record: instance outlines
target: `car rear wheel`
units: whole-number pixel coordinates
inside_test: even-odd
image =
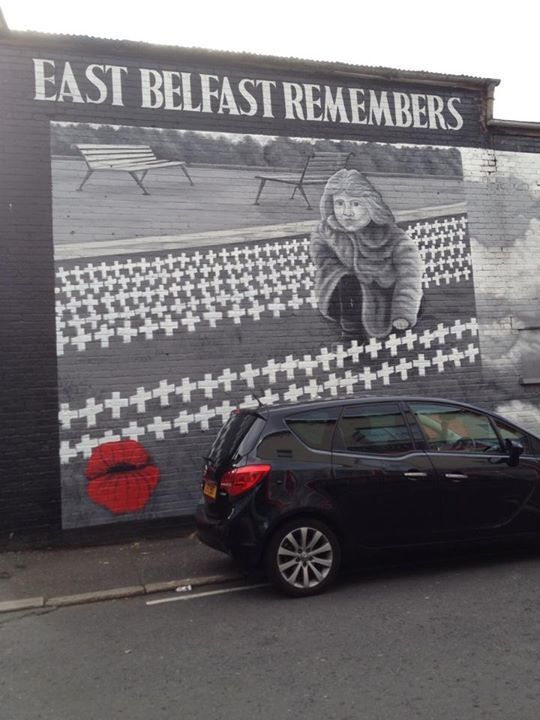
[[[269,580],[280,590],[292,596],[302,597],[324,592],[334,581],[338,571],[341,559],[340,545],[333,531],[324,523],[316,519],[300,518],[288,522],[279,528],[272,537],[268,546],[265,559],[266,570]]]

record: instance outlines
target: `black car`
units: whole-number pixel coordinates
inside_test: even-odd
[[[206,460],[203,481],[203,498],[196,515],[198,537],[210,546],[226,552],[250,568],[264,564],[269,578],[278,588],[297,597],[324,591],[335,579],[342,557],[359,550],[469,539],[480,540],[540,532],[540,438],[497,415],[472,406],[441,399],[401,398],[339,400],[235,411],[221,429]]]

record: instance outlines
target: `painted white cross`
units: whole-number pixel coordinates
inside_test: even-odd
[[[175,385],[167,383],[167,380],[161,380],[158,387],[153,390],[152,393],[153,398],[159,398],[161,407],[165,407],[170,406],[169,395],[175,391]]]
[[[390,356],[397,356],[397,352],[398,346],[399,348],[403,341],[394,334],[390,334],[388,338],[385,343],[385,348],[390,351]]]
[[[408,329],[405,334],[401,339],[403,344],[406,348],[406,349],[410,351],[414,349],[414,345],[418,339],[418,335],[410,330],[412,329]]]
[[[425,358],[424,354],[419,354],[417,359],[413,360],[413,365],[418,371],[419,376],[424,377],[426,373],[427,368],[431,367],[431,361]]]
[[[280,397],[278,393],[272,393],[271,389],[267,388],[264,393],[262,397],[260,398],[261,402],[265,405],[271,405],[279,401]]]
[[[110,328],[107,325],[103,324],[100,327],[99,331],[95,332],[94,336],[96,340],[99,340],[102,348],[109,348],[109,339],[115,335],[114,329]]]
[[[70,406],[69,403],[61,403],[60,408],[59,415],[59,419],[63,428],[66,429],[71,429],[71,421],[79,418],[79,410],[70,410]]]
[[[476,336],[477,335],[479,330],[479,326],[477,321],[476,318],[471,318],[470,322],[468,324],[467,322],[467,327],[470,331],[472,336]]]
[[[71,344],[76,346],[78,352],[86,350],[86,344],[92,342],[92,335],[81,331],[75,336],[70,339]]]
[[[303,299],[300,299],[298,295],[294,294],[293,294],[291,298],[288,300],[287,305],[295,310],[298,310],[304,303]]]
[[[238,325],[241,324],[241,318],[246,316],[246,308],[241,308],[238,304],[234,304],[232,310],[227,311],[227,317],[233,318],[234,324]]]
[[[317,359],[312,359],[312,355],[304,355],[302,360],[298,360],[298,369],[305,372],[306,376],[311,377],[313,374],[313,370],[318,368],[319,363]]]
[[[360,356],[364,354],[364,346],[358,344],[358,340],[353,340],[350,345],[347,352],[349,357],[356,363],[359,361]]]
[[[412,362],[408,362],[405,357],[401,357],[399,362],[394,369],[396,374],[400,375],[402,380],[407,380],[408,376],[408,371],[413,368]]]
[[[217,379],[218,383],[224,386],[224,390],[227,392],[231,392],[232,387],[232,383],[238,379],[238,375],[235,371],[233,374],[229,368],[225,368],[222,373]]]
[[[153,307],[152,308],[152,314],[158,316],[156,317],[161,318],[164,314],[168,308],[160,301],[156,303],[155,303]]]
[[[422,334],[419,339],[419,343],[425,347],[426,349],[430,349],[431,347],[432,342],[434,338],[430,330],[425,330]]]
[[[181,319],[181,324],[188,327],[188,332],[194,332],[196,328],[197,323],[201,322],[200,316],[194,316],[191,311],[187,311],[184,318]]]
[[[281,363],[281,369],[286,372],[286,377],[288,381],[294,379],[295,373],[298,367],[298,361],[291,355],[285,356],[285,361]]]
[[[323,371],[327,373],[330,369],[330,362],[335,359],[334,354],[329,351],[327,347],[322,347],[320,353],[320,354],[316,356],[317,363],[321,365]]]
[[[75,448],[78,453],[82,454],[85,459],[90,456],[94,448],[99,444],[99,438],[92,438],[87,434],[81,436],[80,442],[75,444]]]
[[[313,400],[318,398],[320,394],[321,388],[318,384],[316,378],[311,378],[308,384],[304,386],[303,390],[305,394],[309,396]]]
[[[144,385],[138,388],[135,394],[129,397],[129,405],[136,405],[138,413],[146,413],[146,402],[152,399],[152,391],[145,391]]]
[[[59,452],[61,464],[68,464],[71,459],[77,457],[78,453],[76,449],[71,447],[70,442],[66,440],[62,440],[60,444],[60,448]]]
[[[349,353],[344,348],[343,344],[338,344],[334,353],[337,368],[344,368],[344,361],[349,358]]]
[[[235,407],[230,404],[229,400],[224,400],[221,404],[215,408],[216,417],[220,417],[223,423],[229,417]]]
[[[449,333],[449,329],[444,326],[443,323],[438,323],[436,330],[432,332],[432,336],[433,340],[437,339],[440,346],[444,345],[446,338]]]
[[[304,388],[298,388],[296,384],[292,384],[284,394],[283,397],[286,402],[297,402],[300,397],[304,394]]]
[[[112,414],[112,418],[119,419],[121,415],[121,409],[124,407],[128,407],[129,403],[128,399],[122,397],[118,391],[114,391],[111,396],[111,398],[106,399],[104,403],[106,408],[111,409]]]
[[[157,416],[153,418],[153,422],[148,425],[147,428],[148,432],[151,432],[155,434],[156,440],[164,440],[164,432],[171,429],[171,421],[164,421],[161,416]]]
[[[212,398],[214,390],[218,388],[219,384],[218,380],[214,380],[212,374],[206,373],[203,380],[198,381],[197,385],[199,390],[204,390],[204,396],[207,398]]]
[[[390,378],[394,373],[394,367],[390,366],[387,361],[381,364],[381,369],[377,371],[378,378],[382,378],[384,385],[390,385]]]
[[[463,336],[467,329],[467,325],[462,324],[461,320],[459,318],[450,329],[450,333],[455,335],[457,340],[461,340]]]
[[[479,349],[472,344],[468,344],[467,348],[463,353],[464,357],[468,359],[471,364],[474,364],[476,356],[478,356],[480,351],[479,350]]]
[[[378,376],[377,372],[371,371],[370,366],[364,366],[363,371],[358,373],[358,380],[363,383],[366,390],[372,389],[372,381],[377,380]]]
[[[152,322],[151,317],[146,317],[144,324],[139,327],[139,334],[144,334],[147,340],[153,339],[153,335],[159,328],[159,324]]]
[[[209,421],[216,416],[216,411],[214,407],[209,409],[207,405],[201,407],[199,412],[194,414],[194,422],[200,423],[201,429],[204,431],[209,429]]]
[[[175,393],[182,396],[182,401],[185,403],[191,402],[191,395],[197,388],[197,382],[190,382],[189,377],[182,379],[181,385],[177,385],[175,389]]]
[[[449,358],[447,355],[443,354],[442,350],[438,349],[436,352],[435,358],[434,356],[431,361],[433,366],[437,367],[439,373],[443,373],[445,368],[445,363],[448,362]]]
[[[193,414],[188,413],[187,411],[183,410],[179,414],[173,421],[173,427],[178,428],[181,434],[185,434],[189,432],[189,426],[193,423],[195,419]]]
[[[252,306],[247,310],[247,314],[251,316],[255,322],[260,320],[261,313],[265,311],[266,305],[263,304],[261,305],[258,300],[255,300]]]
[[[96,426],[96,416],[102,412],[105,406],[101,403],[96,404],[95,399],[93,397],[86,400],[86,406],[79,411],[79,418],[81,419],[86,418],[88,428]]]
[[[132,338],[138,335],[138,330],[131,325],[131,321],[125,319],[123,326],[117,329],[117,333],[123,340],[124,344],[130,343]]]
[[[245,367],[244,371],[239,374],[241,379],[245,380],[248,387],[253,389],[255,386],[254,382],[254,378],[260,376],[260,369],[253,369],[252,364],[247,364],[243,366]]]
[[[273,317],[278,318],[280,317],[282,311],[286,309],[286,304],[280,302],[278,297],[274,297],[272,302],[269,302],[267,306],[269,310],[271,310],[273,314]]]
[[[223,319],[223,313],[213,308],[203,313],[203,317],[209,324],[211,328],[216,328],[216,322]]]
[[[277,364],[274,359],[270,359],[265,367],[261,371],[262,376],[268,376],[268,384],[275,384],[276,380],[276,374],[281,370],[281,366],[278,362]]]
[[[177,321],[173,320],[170,314],[167,314],[163,320],[159,324],[161,329],[165,330],[165,335],[169,337],[173,336],[174,331],[178,329],[179,325]]]
[[[328,374],[327,380],[323,384],[324,390],[329,390],[331,395],[334,397],[338,396],[339,381],[337,378],[335,373]]]
[[[353,394],[354,390],[354,387],[357,382],[357,377],[353,376],[352,372],[349,369],[339,381],[340,388],[345,389],[347,395]]]
[[[464,353],[460,351],[455,347],[453,347],[449,357],[456,367],[461,367],[461,362],[465,357]]]
[[[57,355],[60,356],[64,355],[64,345],[66,345],[70,342],[68,338],[64,336],[62,332],[59,330],[56,334],[56,347]]]
[[[376,339],[375,337],[371,337],[369,343],[365,347],[365,352],[370,354],[371,359],[376,359],[380,350],[382,350],[383,346],[381,342]]]
[[[122,437],[131,439],[132,440],[138,441],[139,437],[146,435],[146,429],[138,425],[136,421],[130,421],[128,427],[121,430]]]

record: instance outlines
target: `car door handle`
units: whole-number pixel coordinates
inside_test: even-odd
[[[404,476],[408,478],[414,479],[427,477],[427,472],[422,472],[410,471],[404,473]]]
[[[454,482],[459,482],[459,481],[467,479],[469,477],[465,474],[453,473],[448,473],[444,475],[446,476],[445,477],[453,481]]]

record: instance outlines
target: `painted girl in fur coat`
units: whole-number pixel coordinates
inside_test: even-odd
[[[357,170],[342,169],[329,178],[320,201],[321,223],[311,236],[310,254],[316,266],[315,291],[321,313],[327,318],[339,323],[345,335],[385,337],[393,330],[405,330],[415,326],[422,297],[422,279],[424,267],[417,245],[395,223],[393,214],[371,183]]]

